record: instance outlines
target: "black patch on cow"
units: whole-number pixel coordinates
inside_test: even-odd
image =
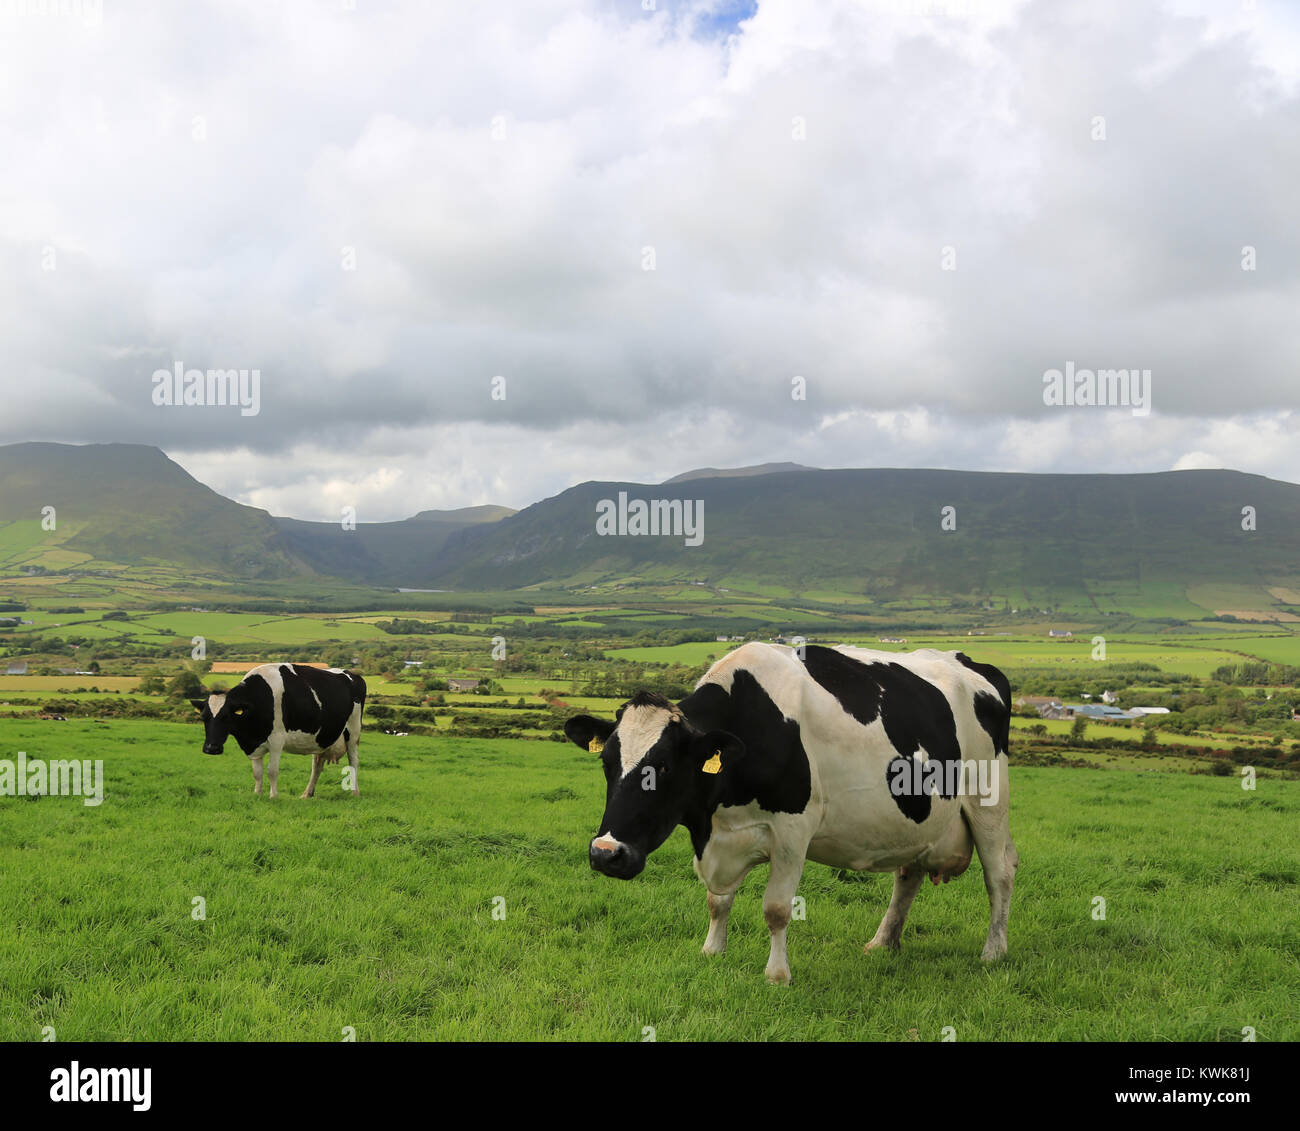
[[[274,727],[274,697],[270,686],[261,675],[251,674],[227,693],[224,712],[229,721],[229,732],[246,755],[250,755],[268,739]],[[238,716],[234,713],[237,709],[242,712]]]
[[[797,721],[786,718],[755,677],[744,668],[734,672],[730,692],[711,682],[703,685],[677,705],[692,726],[702,732],[727,732],[741,740],[745,752],[723,760],[719,775],[697,774],[698,784],[683,822],[690,834],[696,857],[701,857],[711,833],[713,812],[720,806],[741,806],[753,803],[770,812],[801,813],[807,808],[811,794],[811,771]]]
[[[955,797],[962,759],[954,718],[947,698],[939,688],[897,662],[863,662],[828,647],[812,645],[804,647],[804,665],[814,680],[833,695],[845,711],[864,726],[879,719],[896,754],[886,768],[886,783],[901,812],[919,825],[931,815],[931,796],[923,790],[895,789],[897,782],[912,783],[916,777],[913,755],[923,747],[930,761],[940,762],[934,789],[943,798]]]
[[[326,749],[333,745],[342,734],[355,704],[364,701],[364,683],[358,689],[359,677],[306,666],[283,664],[279,669],[283,684],[282,709],[283,724],[286,730],[312,734],[320,748]]]
[[[1007,754],[1009,750],[1009,739],[1011,704],[1010,684],[1006,676],[994,666],[975,662],[963,653],[957,652],[956,659],[970,670],[984,677],[998,691],[998,698],[983,691],[976,691],[974,695],[974,708],[977,719],[993,740],[996,753]]]

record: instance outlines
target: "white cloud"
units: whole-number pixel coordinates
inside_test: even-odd
[[[1300,480],[1292,417],[1300,225],[1289,191],[1300,173],[1299,19],[1281,4],[1233,13],[1209,2],[926,4],[761,0],[754,15],[716,34],[717,5],[611,6],[599,0],[494,7],[408,3],[223,2],[186,5],[108,4],[99,23],[20,18],[0,36],[0,147],[7,155],[0,223],[0,324],[9,390],[0,438],[156,442],[262,506],[318,518],[348,494],[391,518],[430,506],[528,502],[579,477],[657,479],[691,466],[789,458],[815,464],[1155,470],[1202,457]],[[1156,412],[1142,420],[1053,415],[1041,403],[1041,372],[1071,360],[1082,366],[1151,368]],[[148,375],[180,359],[188,366],[261,368],[262,415],[156,409]],[[789,399],[794,374],[808,380],[807,402]],[[1258,270],[1241,271],[1242,246],[1256,248]],[[489,395],[496,374],[509,379],[505,402]],[[644,246],[655,247],[656,270],[640,270]]]

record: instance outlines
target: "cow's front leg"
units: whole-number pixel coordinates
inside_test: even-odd
[[[312,798],[324,763],[324,755],[322,751],[313,755],[312,769],[308,784],[301,796],[301,799],[307,799]]]
[[[789,984],[792,979],[786,952],[786,932],[792,916],[792,905],[801,877],[804,864],[804,853],[800,851],[778,849],[772,858],[769,880],[763,897],[763,913],[770,932],[770,953],[765,973],[768,981],[775,984]]]
[[[725,952],[726,946],[728,921],[735,895],[735,890],[725,894],[719,895],[711,891],[707,892],[707,903],[710,920],[709,928],[702,950],[705,955],[719,955]]]
[[[268,768],[270,799],[278,799],[278,773],[282,748],[276,745],[271,745],[269,749]]]
[[[254,792],[255,796],[261,796],[263,791],[263,759],[261,755],[250,756],[255,785]]]

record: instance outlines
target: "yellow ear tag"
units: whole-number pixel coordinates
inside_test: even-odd
[[[593,737],[589,743],[588,749],[590,753],[598,754],[602,752],[604,744],[600,739]]]
[[[244,708],[238,708],[233,712],[237,716],[241,716],[244,712]]]
[[[701,766],[703,772],[710,774],[718,774],[721,768],[720,751],[715,751],[712,757]]]

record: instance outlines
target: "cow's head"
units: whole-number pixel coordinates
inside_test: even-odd
[[[206,726],[203,753],[211,755],[222,754],[227,736],[233,736],[242,747],[251,748],[244,739],[251,737],[265,720],[258,719],[259,707],[242,683],[228,692],[214,691],[205,698],[190,700]]]
[[[610,876],[630,880],[643,870],[647,856],[661,846],[675,828],[693,812],[705,811],[720,791],[721,769],[744,753],[742,741],[726,731],[700,732],[671,702],[654,693],[640,692],[621,708],[613,722],[582,715],[569,719],[564,732],[575,744],[600,756],[607,782],[607,799],[599,833],[588,846],[591,868]]]

